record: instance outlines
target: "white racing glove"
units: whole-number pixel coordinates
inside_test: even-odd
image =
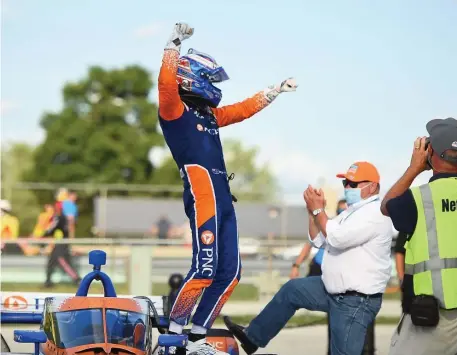
[[[180,52],[182,42],[192,36],[194,32],[194,29],[187,24],[185,23],[176,23],[174,27],[173,31],[165,47],[165,49],[172,49],[176,50]]]
[[[285,80],[278,85],[272,85],[267,88],[264,90],[264,94],[268,101],[271,102],[281,93],[286,92],[291,92],[296,91],[296,90],[298,86],[295,79],[291,77]]]

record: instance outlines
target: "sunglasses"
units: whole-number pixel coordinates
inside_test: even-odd
[[[356,182],[345,179],[342,182],[344,187],[347,187],[348,186],[352,188],[357,188],[359,184],[363,182],[367,182],[368,181],[364,181]]]

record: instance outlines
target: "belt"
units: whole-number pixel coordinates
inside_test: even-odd
[[[382,297],[383,294],[381,293],[372,294],[370,295],[355,291],[347,291],[343,293],[333,294],[333,296],[355,296],[367,298],[377,298]]]

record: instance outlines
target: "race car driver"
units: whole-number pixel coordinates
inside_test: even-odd
[[[181,334],[199,297],[204,292],[192,320],[193,325],[188,340],[187,353],[222,354],[206,342],[206,334],[239,281],[241,266],[238,244],[237,222],[229,182],[232,176],[227,174],[219,132],[219,128],[242,121],[252,116],[270,104],[280,93],[295,91],[297,86],[293,78],[286,79],[277,86],[271,86],[244,101],[223,107],[218,107],[222,97],[221,90],[214,85],[228,79],[225,70],[209,55],[190,49],[186,55],[180,56],[181,42],[193,34],[193,28],[184,23],[177,23],[165,47],[163,58],[158,80],[159,98],[159,120],[165,139],[180,172],[184,186],[183,199],[185,211],[190,221],[193,237],[193,255],[192,266],[179,292],[171,311],[169,331],[175,334]],[[184,349],[178,349],[177,353],[186,353]]]

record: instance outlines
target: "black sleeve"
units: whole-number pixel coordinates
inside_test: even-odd
[[[399,232],[395,244],[395,253],[399,253],[404,254],[406,253],[404,246],[407,240],[407,234],[403,232]]]
[[[403,193],[403,194],[388,201],[386,205],[387,210],[395,228],[397,231],[412,235],[414,232],[417,222],[418,215],[417,208],[412,192],[409,189]]]

